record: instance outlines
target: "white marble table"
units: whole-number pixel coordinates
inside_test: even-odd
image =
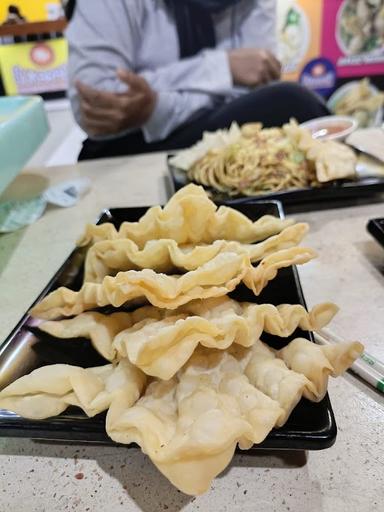
[[[116,447],[95,447],[43,444],[25,440],[0,439],[0,511],[20,512],[69,511],[93,512],[116,511],[174,512],[179,511],[248,512],[252,511],[333,512],[371,512],[382,510],[384,498],[384,397],[349,374],[330,383],[330,393],[339,429],[336,444],[331,449],[304,454],[262,453],[258,456],[236,456],[228,470],[216,480],[210,492],[199,498],[190,498],[175,490],[157,471],[140,451]],[[33,170],[24,173],[7,193],[7,197],[18,197],[30,194],[47,184],[77,176],[91,176],[93,189],[74,209],[49,209],[41,220],[32,226],[15,234],[0,236],[0,342],[6,337],[41,290],[71,251],[86,222],[93,221],[104,207],[148,205],[165,202],[166,196],[164,156],[151,156],[86,163],[80,166]],[[310,222],[311,230],[306,243],[318,250],[320,258],[300,269],[304,291],[309,307],[319,301],[332,300],[340,305],[341,311],[332,326],[334,332],[348,339],[362,339],[369,351],[384,360],[384,250],[371,239],[364,228],[368,219],[384,215],[384,203],[364,206],[296,215],[296,219]]]

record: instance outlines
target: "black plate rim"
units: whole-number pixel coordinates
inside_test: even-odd
[[[349,180],[344,180],[341,182],[333,182],[331,186],[327,186],[320,188],[309,187],[301,189],[294,189],[251,196],[232,197],[224,193],[216,191],[209,187],[195,183],[201,186],[210,193],[213,201],[228,205],[232,205],[253,202],[276,200],[288,205],[302,203],[359,198],[384,192],[384,178],[378,177],[366,177],[355,181]],[[170,159],[175,155],[167,154],[167,165],[169,174],[175,191],[193,182],[188,179],[184,171],[170,163]]]
[[[376,218],[368,221],[367,228],[367,230],[376,241],[383,247],[384,247],[384,218]]]

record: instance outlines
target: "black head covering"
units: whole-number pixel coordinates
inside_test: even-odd
[[[203,8],[207,11],[211,13],[219,12],[224,10],[240,2],[242,0],[176,0],[175,3],[182,4],[187,4],[197,6]]]
[[[190,57],[196,54],[204,48],[212,48],[216,46],[216,36],[212,16],[214,14],[224,10],[240,2],[242,0],[164,0],[167,6],[174,16],[177,28],[180,48],[180,58]]]
[[[69,22],[73,16],[76,5],[76,0],[67,0],[66,4],[64,9],[66,18],[67,18]]]

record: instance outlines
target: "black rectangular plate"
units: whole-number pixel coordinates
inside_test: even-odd
[[[368,222],[367,227],[368,232],[384,247],[384,218],[379,218],[377,219],[373,219]]]
[[[71,342],[41,337],[37,338],[33,333],[40,322],[26,314],[0,348],[0,389],[36,368],[46,364],[63,363],[85,366],[108,364],[102,361],[86,340],[78,340]],[[24,419],[11,412],[0,410],[0,437],[18,437],[49,441],[62,441],[78,443],[114,444],[106,434],[104,425],[105,413],[89,419],[78,409],[70,408],[60,416],[42,421],[33,421]],[[302,399],[291,415],[288,421],[282,428],[273,430],[262,444],[255,446],[250,452],[261,449],[318,450],[330,447],[335,441],[337,429],[328,395],[318,404]],[[276,279],[272,281],[257,299],[257,303],[268,302],[276,305],[282,303],[298,303],[306,306],[296,268],[288,268],[280,271]],[[81,286],[85,251],[81,249],[75,249],[34,303],[38,302],[48,293],[60,286],[67,286],[76,290]],[[256,221],[260,216],[267,214],[282,216],[283,212],[280,202],[268,201],[251,204],[236,205],[236,209]],[[137,221],[148,208],[119,208],[105,211],[98,223],[111,222],[118,228],[123,221]],[[262,339],[275,348],[284,346],[295,336],[312,336],[297,330],[291,338],[287,339],[264,335]],[[252,292],[241,285],[230,295],[240,301],[256,301]]]
[[[322,205],[328,202],[330,208],[337,206],[337,202],[341,205],[350,200],[357,200],[361,201],[363,197],[371,197],[379,194],[384,193],[384,178],[369,177],[353,181],[345,180],[336,181],[326,186],[320,188],[310,187],[299,189],[284,190],[252,196],[231,196],[225,193],[217,191],[212,188],[205,187],[213,201],[225,204],[235,204],[241,202],[260,200],[266,201],[271,200],[278,200],[285,206],[310,203],[311,207],[315,206],[317,203]],[[175,191],[179,190],[190,182],[187,176],[186,172],[172,165],[169,160],[174,155],[169,155],[167,160],[168,164],[168,168]]]

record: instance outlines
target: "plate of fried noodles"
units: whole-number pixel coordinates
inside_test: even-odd
[[[203,138],[195,146],[168,157],[168,164],[173,182],[176,190],[190,182],[202,185],[207,189],[213,199],[224,202],[239,198],[248,198],[279,199],[285,202],[300,202],[348,197],[358,197],[384,190],[384,180],[379,178],[361,179],[356,170],[357,156],[353,149],[344,143],[313,138],[311,132],[293,120],[281,127],[264,128],[260,123],[246,124],[240,127],[235,123],[228,129],[204,133]]]

